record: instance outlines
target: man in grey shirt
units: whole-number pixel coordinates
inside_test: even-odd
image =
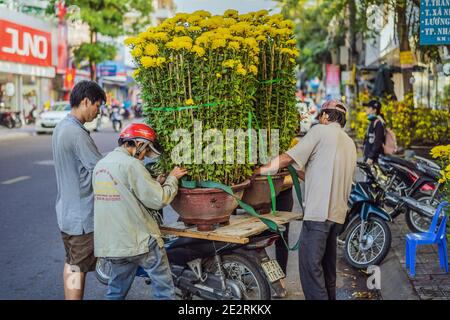
[[[94,200],[92,184],[92,172],[96,164],[102,157],[84,124],[94,120],[98,114],[100,105],[106,101],[106,95],[102,88],[96,83],[92,81],[82,81],[74,86],[70,96],[71,111],[55,128],[52,139],[53,159],[54,159],[58,192],[56,202],[56,210],[58,223],[62,236],[66,253],[66,263],[64,269],[64,288],[65,298],[71,300],[78,300],[83,298],[86,272],[95,270],[96,259],[94,255],[93,236],[93,224]]]
[[[305,209],[299,247],[299,267],[302,289],[306,299],[319,300],[336,300],[336,263],[337,237],[345,221],[348,208],[347,204],[351,189],[357,158],[355,144],[343,129],[346,122],[347,107],[341,102],[332,100],[323,104],[319,116],[319,123],[310,129],[306,135],[292,148],[273,160],[267,165],[257,169],[256,174],[266,174],[293,164],[295,169],[305,171]]]

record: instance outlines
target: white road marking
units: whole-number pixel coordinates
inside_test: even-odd
[[[34,163],[40,165],[45,165],[52,166],[54,165],[54,161],[52,160],[41,160],[43,161],[38,161]]]
[[[6,185],[16,183],[22,181],[27,180],[31,178],[30,176],[21,176],[8,180],[6,180],[1,183],[2,184]]]

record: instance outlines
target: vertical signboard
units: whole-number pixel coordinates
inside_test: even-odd
[[[327,64],[326,67],[326,94],[331,96],[333,98],[339,99],[341,95],[340,90],[340,70],[339,65]]]
[[[443,45],[450,44],[450,0],[420,0],[420,45]]]

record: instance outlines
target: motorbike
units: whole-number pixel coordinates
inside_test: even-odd
[[[441,197],[439,193],[440,183],[438,182],[440,175],[440,169],[438,165],[427,159],[415,156],[416,161],[414,162],[391,156],[382,156],[379,160],[379,165],[382,172],[387,176],[381,180],[388,181],[385,185],[386,197],[386,206],[394,220],[399,214],[404,213],[406,222],[410,230],[414,232],[427,232],[435,210],[430,208],[436,208],[440,201]],[[382,178],[382,175],[377,176]]]
[[[391,245],[391,232],[388,223],[392,221],[391,216],[383,209],[382,198],[384,191],[377,182],[370,165],[358,161],[358,166],[367,177],[367,181],[358,182],[354,183],[349,199],[349,210],[342,230],[338,238],[340,243],[344,245],[345,257],[348,263],[354,267],[360,269],[364,269],[371,265],[377,265],[381,263],[388,253]]]
[[[25,124],[29,125],[30,124],[34,124],[36,121],[37,115],[36,117],[37,112],[37,108],[38,107],[34,106],[33,107],[29,112],[27,116],[26,114],[24,118],[25,120]]]
[[[113,129],[115,132],[119,132],[121,130],[122,126],[123,116],[122,114],[123,112],[120,107],[114,106],[112,107],[111,118]]]
[[[14,120],[14,127],[17,128],[21,128],[23,124],[21,116],[21,113],[19,112],[13,112],[12,116]]]
[[[270,260],[265,249],[278,239],[278,235],[271,233],[264,233],[250,238],[250,242],[245,245],[190,238],[175,237],[166,239],[165,247],[170,264],[174,283],[178,295],[184,300],[190,300],[195,296],[210,300],[271,300],[271,289],[277,292],[282,289],[280,280],[284,275],[276,260]],[[96,276],[99,281],[106,285],[110,276],[109,261],[99,257],[96,267]],[[147,284],[151,283],[149,276],[142,268],[138,268],[136,276],[146,279]]]
[[[14,128],[16,125],[15,120],[15,116],[13,112],[7,111],[8,112],[4,112],[0,113],[0,125],[2,125],[10,129]]]

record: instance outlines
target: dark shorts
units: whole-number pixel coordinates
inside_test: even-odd
[[[74,267],[78,267],[80,272],[87,273],[85,272],[95,271],[96,259],[94,255],[94,234],[92,233],[80,235],[69,235],[61,231],[62,238],[64,245],[66,253],[66,263]]]

